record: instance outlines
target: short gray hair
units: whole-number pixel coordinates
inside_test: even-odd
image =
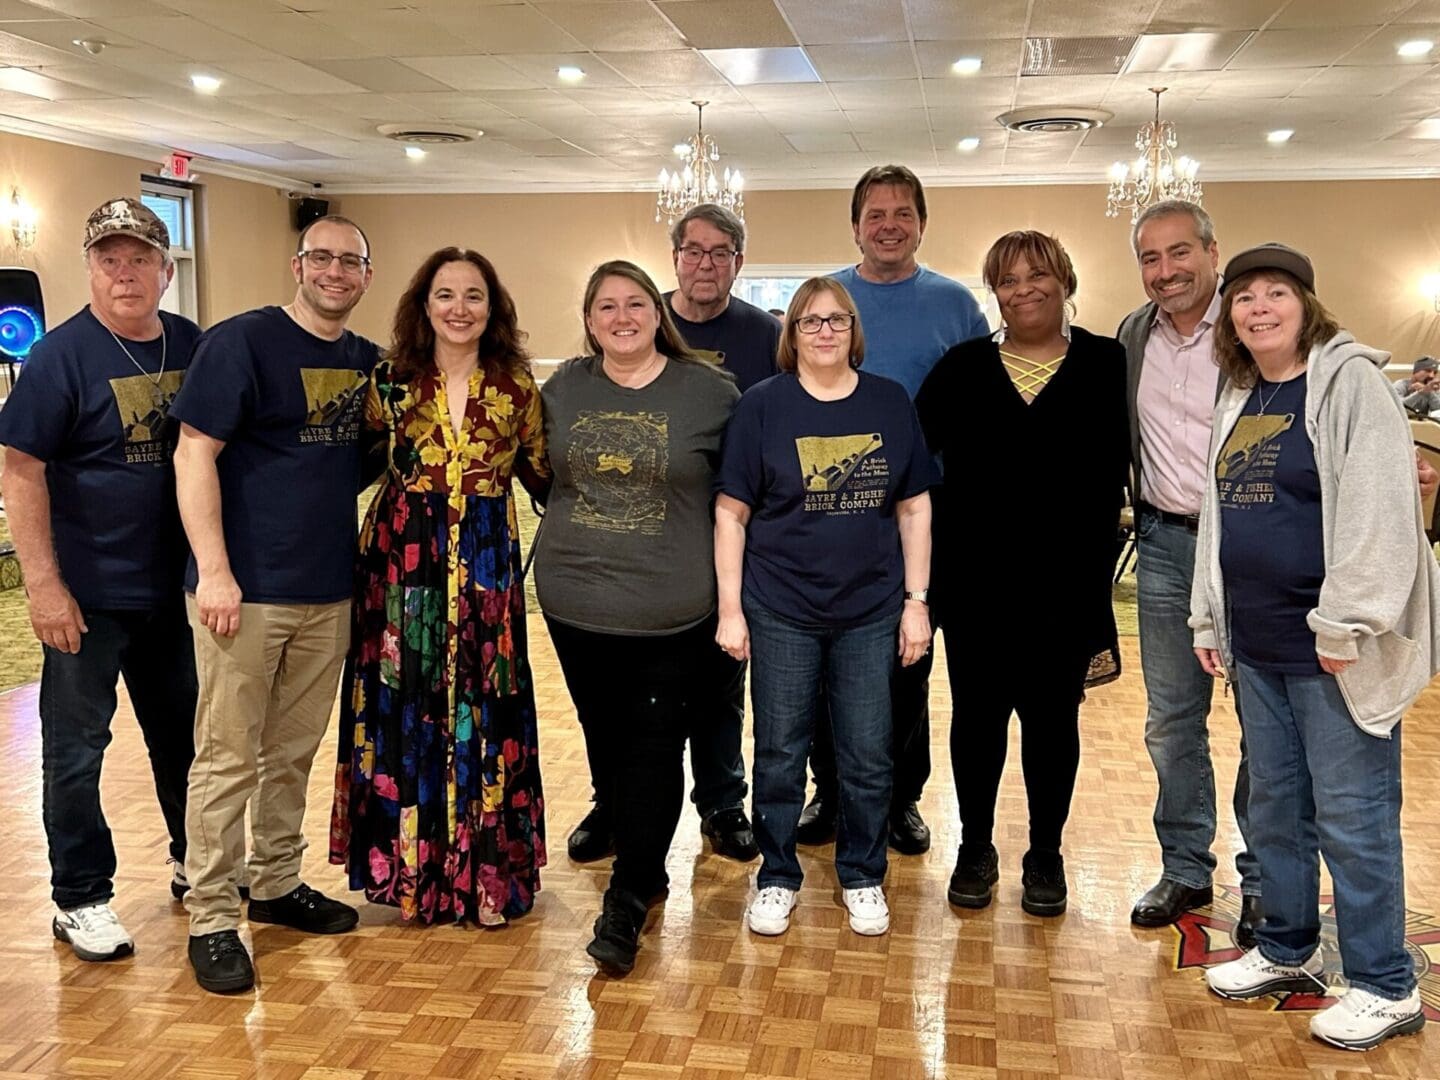
[[[691,221],[700,220],[708,223],[728,236],[732,242],[737,253],[743,254],[745,239],[745,227],[743,221],[731,211],[717,204],[711,203],[700,203],[688,211],[671,227],[672,250],[678,250],[683,242],[686,228]]]
[[[1215,242],[1215,232],[1213,220],[1207,212],[1198,204],[1181,199],[1167,199],[1155,203],[1144,210],[1133,225],[1131,237],[1132,254],[1139,255],[1138,238],[1142,227],[1150,221],[1163,217],[1178,215],[1185,215],[1191,218],[1197,235],[1204,247],[1208,248]]]

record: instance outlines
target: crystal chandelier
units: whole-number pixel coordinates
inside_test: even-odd
[[[1124,209],[1130,209],[1132,225],[1147,206],[1166,199],[1177,199],[1199,204],[1203,196],[1202,187],[1196,179],[1199,163],[1188,157],[1173,158],[1172,152],[1178,144],[1173,122],[1160,120],[1160,96],[1167,88],[1149,88],[1156,98],[1154,120],[1142,126],[1137,133],[1135,145],[1140,155],[1131,166],[1119,161],[1111,166],[1106,215],[1114,218]]]
[[[669,225],[694,206],[703,203],[715,203],[733,212],[743,221],[743,179],[739,170],[726,167],[722,174],[718,173],[720,153],[712,137],[703,133],[703,109],[709,102],[694,100],[698,115],[696,133],[675,151],[684,161],[684,167],[672,173],[663,167],[659,175],[655,219],[658,223],[663,217]]]

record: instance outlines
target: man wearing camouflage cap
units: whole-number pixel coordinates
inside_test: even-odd
[[[192,643],[183,601],[182,581],[187,550],[176,504],[172,456],[176,434],[167,412],[182,380],[199,327],[158,308],[174,272],[166,225],[136,198],[115,198],[95,209],[85,226],[84,249],[91,303],[37,342],[0,416],[0,444],[6,446],[3,485],[6,509],[25,579],[32,627],[45,648],[39,700],[43,753],[43,815],[52,870],[53,932],[84,960],[105,960],[130,954],[135,944],[112,909],[115,848],[100,804],[99,779],[122,675],[146,743],[176,871],[171,890],[183,890],[184,813],[197,688]]]

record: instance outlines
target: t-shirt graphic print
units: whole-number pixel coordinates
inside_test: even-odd
[[[872,433],[837,436],[804,436],[796,438],[795,443],[805,490],[804,509],[806,513],[821,512],[831,515],[844,515],[878,508],[884,505],[890,478],[889,462],[877,453],[885,446],[881,433]]]
[[[173,447],[173,432],[168,410],[183,381],[183,371],[165,371],[156,377],[140,374],[113,378],[108,381],[121,421],[126,464],[168,463]]]
[[[580,410],[568,433],[567,459],[579,497],[571,518],[574,524],[609,532],[660,535],[666,518],[666,492],[669,475],[669,415],[664,412],[637,412]]]
[[[1239,418],[1221,450],[1216,467],[1218,490],[1221,502],[1231,507],[1240,508],[1258,503],[1274,503],[1275,496],[1273,480],[1279,456],[1278,439],[1291,429],[1296,418],[1294,412],[1276,415],[1246,415]]]
[[[300,443],[352,444],[358,439],[367,375],[362,371],[332,368],[301,368],[299,372],[304,390],[307,413],[306,421],[299,431]]]

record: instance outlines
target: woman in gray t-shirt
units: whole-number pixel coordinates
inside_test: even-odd
[[[693,721],[701,720],[738,674],[738,663],[715,647],[716,611],[711,504],[722,435],[739,394],[732,377],[693,354],[677,332],[652,280],[635,264],[614,260],[595,269],[583,298],[588,355],[570,360],[542,388],[549,457],[555,475],[536,555],[536,592],[586,739],[597,805],[614,831],[616,857],[610,883],[588,952],[607,968],[623,974],[632,969],[649,902],[669,886],[664,863],[684,804],[683,747]]]

